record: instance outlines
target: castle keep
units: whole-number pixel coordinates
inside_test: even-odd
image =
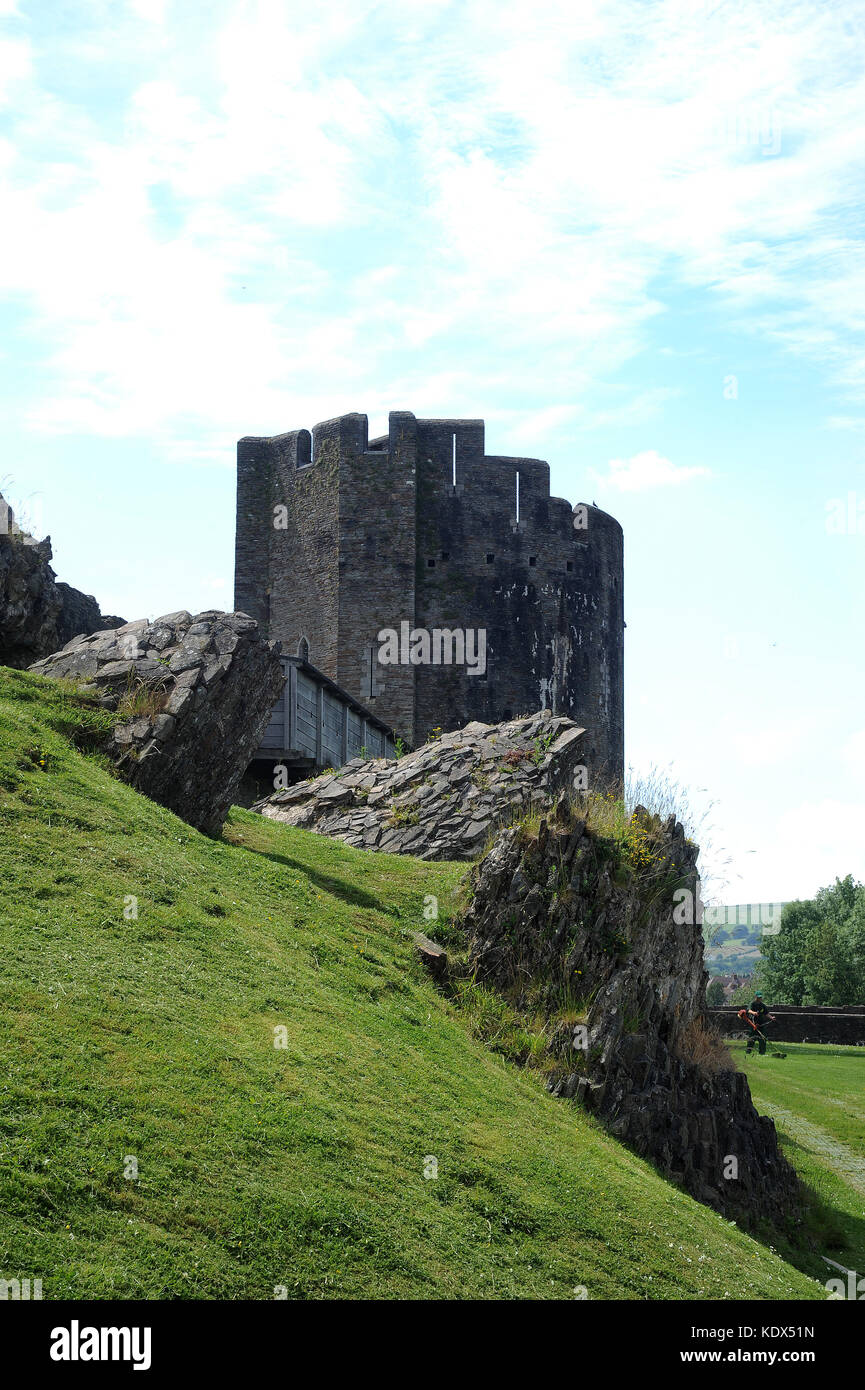
[[[548,707],[586,728],[585,759],[592,770],[623,771],[623,544],[620,524],[601,510],[550,496],[548,463],[537,459],[486,456],[482,419],[418,419],[409,412],[391,412],[388,434],[369,441],[367,416],[355,413],[271,438],[246,437],[238,443],[238,470],[235,608],[256,617],[268,638],[281,640],[284,654],[302,655],[415,746],[435,728],[455,729],[474,719],[493,723]],[[432,634],[433,659],[448,648],[450,633],[466,634],[474,664],[381,664],[383,629],[402,636],[403,656],[411,633]],[[414,659],[426,654],[417,639]]]

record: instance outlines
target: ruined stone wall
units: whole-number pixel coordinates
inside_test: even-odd
[[[425,859],[470,859],[478,857],[491,831],[569,789],[581,759],[582,729],[563,717],[540,712],[527,718],[494,725],[472,722],[458,732],[444,734],[398,759],[352,759],[334,774],[315,777],[278,792],[269,792],[252,807],[266,817],[342,840],[358,848],[408,854]]]

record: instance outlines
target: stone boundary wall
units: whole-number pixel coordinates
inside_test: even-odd
[[[776,1020],[767,1031],[766,1036],[773,1042],[804,1042],[846,1045],[865,1045],[865,1005],[831,1007],[821,1006],[803,1008],[796,1006],[778,1005],[769,1007]],[[739,1005],[707,1009],[708,1018],[721,1034],[728,1037],[748,1036],[748,1029],[737,1016]]]

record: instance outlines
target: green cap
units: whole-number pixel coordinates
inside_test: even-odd
[[[758,990],[755,993],[755,997],[760,998],[762,998],[762,991]]]

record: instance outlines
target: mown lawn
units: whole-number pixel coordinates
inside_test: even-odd
[[[865,1274],[865,1048],[776,1043],[788,1055],[783,1059],[745,1055],[743,1043],[730,1043],[738,1064],[746,1072],[756,1106],[761,1113],[773,1116],[786,1155],[806,1183],[818,1194],[832,1214],[824,1255]],[[806,1266],[820,1277],[833,1277],[836,1273],[818,1257]]]
[[[97,741],[100,719],[47,680],[0,669],[0,998],[0,1278],[42,1278],[44,1298],[267,1298],[281,1288],[292,1298],[571,1298],[582,1288],[590,1299],[822,1298],[821,1287],[766,1248],[668,1184],[573,1107],[550,1099],[538,1079],[507,1064],[477,1041],[415,962],[410,933],[424,927],[424,897],[434,894],[444,915],[464,868],[363,852],[235,810],[221,842],[209,840],[112,778],[96,758],[75,749]]]

